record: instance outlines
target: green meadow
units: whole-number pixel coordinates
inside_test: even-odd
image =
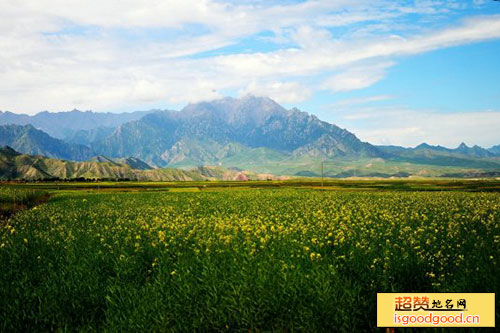
[[[305,179],[277,182],[69,183],[3,184],[0,188],[0,203],[5,207],[12,207],[14,195],[23,207],[3,214],[0,222],[0,331],[257,331],[376,331],[376,292],[500,292],[500,182],[496,180],[475,181],[471,180],[309,180]]]

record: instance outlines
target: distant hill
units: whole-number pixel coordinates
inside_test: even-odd
[[[213,166],[201,166],[191,170],[211,179],[226,180],[262,180],[281,179],[285,179],[288,177],[276,177],[270,174],[261,174],[253,172],[234,169],[226,169],[221,167]]]
[[[123,164],[129,165],[131,168],[139,170],[150,170],[154,168],[150,166],[150,165],[139,159],[134,157],[122,158],[116,158],[112,159],[105,156],[100,155],[94,157],[90,159],[90,161],[97,162],[104,162],[111,163],[116,165]]]
[[[273,175],[263,174],[258,174],[246,171],[230,170],[219,167],[204,166],[191,170],[184,170],[171,168],[153,169],[143,162],[135,158],[115,160],[102,156],[97,156],[90,161],[80,162],[73,162],[39,156],[34,156],[20,153],[8,146],[2,146],[0,150],[0,180],[40,180],[63,179],[78,179],[82,178],[89,179],[131,180],[148,181],[192,181],[215,180],[246,180],[250,179],[259,180],[273,179]]]
[[[4,112],[0,111],[0,125],[14,124],[17,125],[31,125],[38,129],[42,130],[53,137],[61,139],[72,138],[80,131],[87,131],[99,128],[115,128],[124,123],[136,120],[153,111],[139,111],[128,113],[100,113],[89,111],[72,110],[68,112],[57,112],[53,113],[45,111],[32,116],[24,114],[17,114],[6,111]]]
[[[73,179],[77,178],[98,179],[119,179],[142,180],[167,181],[205,180],[210,178],[193,171],[173,169],[138,170],[133,168],[127,164],[121,164],[111,161],[96,162],[98,161],[74,162],[66,161],[55,159],[18,153],[13,148],[7,147],[0,147],[0,179],[6,180],[11,179],[37,180],[48,179]]]
[[[395,146],[377,146],[391,156],[393,160],[404,161],[413,163],[449,166],[479,168],[499,168],[500,160],[494,153],[478,146],[469,147],[465,143],[461,143],[457,148],[452,149],[440,146],[433,146],[426,143],[422,143],[414,148],[406,148]]]
[[[19,126],[21,125],[2,125],[0,128],[0,146],[7,145],[23,153],[34,155],[41,155],[49,157],[79,161],[83,161],[88,159],[95,155],[92,149],[83,145],[67,143],[61,140],[52,137],[40,130],[38,130],[31,125]]]
[[[80,144],[90,146],[92,142],[100,141],[104,139],[108,136],[112,134],[116,128],[114,127],[106,127],[101,126],[87,130],[79,130],[65,137],[64,140],[69,143],[76,144]]]
[[[316,117],[296,109],[287,110],[268,98],[248,96],[240,99],[226,98],[219,100],[188,105],[181,112],[169,111],[151,113],[138,120],[123,124],[105,139],[95,141],[90,145],[97,153],[112,157],[135,156],[151,164],[159,166],[172,165],[188,165],[207,164],[232,158],[240,160],[242,164],[253,161],[251,156],[260,155],[262,160],[278,160],[288,158],[312,157],[321,158],[354,157],[382,157],[384,153],[368,143],[362,142],[353,134],[332,124],[320,120]],[[249,156],[246,162],[243,156]]]
[[[495,154],[483,148],[476,145],[472,147],[467,146],[466,144],[462,142],[457,148],[451,150],[457,153],[459,153],[465,156],[481,158],[486,157],[491,157],[495,156]]]
[[[463,157],[484,158],[493,157],[496,155],[491,151],[483,148],[476,145],[472,147],[467,146],[465,143],[461,143],[457,148],[452,149],[440,146],[436,146],[430,145],[426,143],[422,143],[414,148],[407,148],[396,146],[378,146],[378,148],[391,154],[400,155],[426,155],[428,156],[433,155],[452,156],[459,157]],[[495,147],[489,148],[494,149]]]
[[[496,156],[500,156],[500,145],[495,145],[497,146],[494,146],[488,149],[488,151],[496,155]]]
[[[425,143],[413,148],[394,146],[375,146],[360,140],[353,133],[294,108],[288,110],[267,97],[246,96],[242,98],[229,98],[190,104],[180,111],[165,111],[155,110],[118,114],[73,111],[64,113],[52,113],[44,112],[31,116],[0,112],[0,145],[7,145],[24,154],[39,155],[75,161],[103,162],[117,165],[128,164],[132,169],[145,170],[167,167],[189,169],[205,166],[216,166],[226,170],[234,168],[257,174],[268,174],[294,176],[321,175],[320,165],[324,162],[324,175],[335,177],[379,176],[386,177],[422,176],[427,177],[448,174],[493,174],[500,169],[500,145],[487,149],[477,146],[468,147],[464,142],[456,148],[429,145]]]

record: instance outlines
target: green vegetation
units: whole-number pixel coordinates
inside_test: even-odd
[[[453,160],[447,157],[424,158],[415,158],[411,159],[402,157],[384,158],[325,158],[320,156],[316,157],[303,156],[286,159],[269,161],[265,163],[245,163],[244,161],[227,163],[222,160],[222,166],[226,167],[233,166],[256,172],[264,172],[276,174],[311,177],[319,177],[321,173],[321,162],[326,161],[324,165],[324,176],[336,178],[359,177],[377,177],[381,178],[414,176],[421,177],[441,177],[454,174],[454,178],[483,178],[500,176],[500,160],[497,158],[489,160],[471,160],[467,163],[462,163],[460,159]]]
[[[410,159],[403,157],[389,159],[377,158],[339,158],[328,160],[320,156],[290,156],[265,148],[246,148],[237,144],[230,144],[222,148],[215,143],[206,145],[215,149],[219,147],[225,153],[219,156],[214,150],[214,158],[208,160],[210,164],[219,166],[204,166],[192,167],[198,160],[181,160],[170,163],[177,168],[182,167],[190,170],[167,168],[153,168],[138,158],[109,158],[105,156],[97,156],[86,162],[75,162],[44,157],[21,154],[9,147],[0,147],[0,180],[21,180],[94,179],[152,181],[187,181],[236,179],[241,172],[253,179],[281,178],[274,175],[281,175],[297,177],[318,177],[322,175],[321,165],[324,165],[323,173],[325,177],[337,178],[360,177],[390,178],[427,177],[474,178],[492,178],[500,176],[500,165],[496,157],[486,161],[478,161],[462,164],[462,160],[446,156],[433,159],[432,164],[417,158]],[[442,159],[455,159],[457,163],[438,162]],[[191,146],[191,150],[201,150],[198,145]],[[193,143],[186,141],[182,143],[183,148]]]
[[[44,201],[48,198],[48,193],[44,191],[31,189],[20,189],[4,187],[0,187],[0,226],[6,221],[9,216],[15,213],[24,209],[30,208]]]
[[[296,188],[303,189],[310,188],[328,190],[399,191],[457,191],[480,192],[500,192],[500,181],[496,179],[385,179],[345,179],[295,178],[286,180],[229,181],[191,181],[179,182],[123,181],[118,182],[106,181],[93,182],[89,181],[83,182],[39,182],[35,183],[15,182],[8,182],[3,185],[21,189],[66,190],[76,190],[99,191],[107,190],[120,191],[168,191],[174,189],[195,189],[199,191],[205,191],[211,189],[254,189],[277,188]],[[208,169],[204,167],[196,170],[216,179],[219,175],[220,169]]]
[[[21,154],[9,147],[0,147],[0,180],[48,180],[52,181],[59,180],[83,180],[158,181],[193,181],[223,179],[234,179],[240,174],[242,170],[230,170],[219,167],[204,166],[191,170],[185,170],[170,168],[161,168],[154,169],[142,161],[136,158],[112,159],[102,156],[97,156],[90,161],[82,162],[75,162],[44,157]],[[254,179],[262,178],[266,179],[269,175],[260,175],[250,172],[244,172]]]
[[[8,147],[0,147],[0,179],[7,180],[12,179],[35,180],[46,179],[44,180],[65,179],[111,179],[134,180],[169,181],[203,180],[207,178],[195,172],[169,168],[161,169],[147,169],[139,165],[140,169],[133,169],[128,163],[135,162],[134,166],[138,168],[139,160],[127,159],[123,161],[125,163],[118,163],[111,160],[104,162],[89,161],[85,162],[74,162],[49,158],[41,156],[36,156],[20,154]]]
[[[54,191],[49,203],[13,215],[0,231],[0,331],[38,330],[109,330],[113,331],[174,330],[180,331],[207,330],[246,331],[250,330],[361,331],[375,330],[376,292],[500,292],[500,237],[500,195],[497,182],[446,181],[422,182],[329,181],[324,191],[315,189],[319,182],[250,182],[263,188],[251,188],[249,183],[221,182],[203,188],[202,183],[112,183],[96,185],[72,184],[72,190],[80,186],[80,191]],[[34,187],[46,188],[55,184],[17,185],[27,191]],[[467,193],[463,189],[482,192]],[[141,190],[128,193],[122,190]]]

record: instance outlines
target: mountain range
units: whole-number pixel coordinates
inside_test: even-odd
[[[78,110],[73,110],[66,112],[57,112],[53,113],[44,111],[32,116],[24,114],[18,114],[7,111],[4,112],[0,111],[0,125],[6,125],[10,124],[25,125],[30,124],[39,129],[45,132],[51,136],[60,139],[68,139],[77,135],[79,131],[90,131],[97,128],[111,130],[124,123],[140,119],[147,114],[156,110],[146,111],[140,111],[128,113],[98,113],[90,111],[83,112]]]
[[[69,143],[59,139],[52,137],[43,131],[37,129],[30,124],[28,125],[6,125],[0,126],[0,146],[7,145],[18,151],[28,154],[37,155],[43,155],[49,157],[72,160],[79,161],[84,161],[96,155],[92,149],[84,145]]]
[[[170,168],[159,168],[153,169],[143,162],[135,158],[131,158],[115,160],[100,156],[86,162],[75,162],[25,154],[20,154],[9,146],[0,147],[0,180],[60,180],[83,179],[118,180],[157,181],[194,181],[217,180],[242,180],[253,179],[257,180],[278,179],[271,175],[246,172],[239,170],[231,170],[218,167],[208,166],[198,167],[191,170],[185,170]]]
[[[295,108],[288,110],[267,97],[247,96],[239,99],[227,98],[213,101],[190,104],[180,111],[154,110],[119,114],[73,111],[56,113],[42,112],[33,116],[15,114],[10,112],[0,112],[0,146],[7,145],[24,154],[39,155],[71,161],[84,161],[125,164],[136,162],[134,170],[150,170],[158,168],[191,168],[210,165],[282,175],[319,176],[321,161],[328,161],[324,164],[326,176],[414,175],[427,176],[438,176],[452,173],[461,174],[500,171],[500,145],[487,149],[477,146],[469,147],[463,144],[454,149],[424,144],[411,148],[392,146],[376,146],[360,140],[352,133]]]

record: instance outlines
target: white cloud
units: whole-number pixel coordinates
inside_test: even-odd
[[[360,66],[349,68],[344,71],[329,78],[321,84],[321,89],[330,90],[334,92],[343,92],[365,88],[370,86],[382,79],[386,76],[386,69],[394,64],[390,62]]]
[[[459,26],[408,38],[403,38],[396,35],[359,40],[340,40],[328,39],[324,29],[303,28],[293,36],[296,42],[300,45],[309,47],[297,49],[291,48],[268,53],[241,54],[224,56],[216,59],[217,64],[229,71],[251,76],[260,75],[311,75],[327,70],[332,70],[342,67],[349,66],[357,62],[368,61],[373,59],[404,55],[412,55],[442,48],[475,42],[495,38],[500,38],[500,14],[469,19]],[[313,41],[308,43],[304,42],[308,37]],[[354,76],[359,76],[359,72],[353,71]]]
[[[343,106],[359,105],[389,100],[394,98],[393,96],[389,95],[376,95],[374,96],[370,96],[341,100],[335,103],[336,105]]]
[[[455,112],[445,113],[423,110],[412,110],[396,107],[384,108],[370,108],[357,112],[352,111],[341,120],[342,124],[355,133],[361,139],[374,144],[399,145],[412,147],[424,142],[434,145],[442,145],[448,147],[456,147],[462,142],[472,145],[476,144],[485,147],[489,147],[500,143],[500,137],[498,129],[500,128],[500,111]]]
[[[381,54],[415,54],[425,52],[436,49],[459,45],[468,43],[496,38],[500,38],[500,15],[491,15],[472,18],[467,19],[463,25],[456,27],[446,29],[430,34],[409,39],[408,42],[390,44],[380,50]]]
[[[239,91],[239,96],[244,96],[248,94],[259,96],[265,96],[277,101],[279,103],[295,103],[307,100],[312,94],[311,90],[303,86],[296,82],[272,82],[264,84],[258,84],[254,81],[245,88]]]
[[[231,10],[230,6],[212,1],[200,0],[152,0],[148,1],[142,0],[89,0],[85,1],[75,0],[54,0],[24,1],[8,1],[1,7],[25,13],[26,15],[34,15],[51,18],[57,20],[73,22],[80,25],[87,25],[107,27],[154,27],[177,26],[187,22],[198,22],[207,23],[224,21]]]
[[[267,1],[226,3],[206,0],[140,0],[91,0],[85,1],[67,0],[5,1],[0,2],[0,78],[0,109],[33,113],[43,109],[58,110],[77,108],[101,110],[112,110],[120,108],[143,108],[160,103],[182,103],[219,97],[220,91],[227,90],[265,94],[284,102],[298,102],[309,98],[318,89],[341,91],[365,88],[382,79],[395,56],[415,54],[445,47],[500,37],[500,16],[491,15],[470,19],[461,24],[436,31],[413,28],[421,32],[404,36],[395,36],[390,27],[398,22],[392,21],[409,13],[442,14],[454,9],[453,2],[419,1],[414,6],[405,1],[336,0],[312,1],[286,5],[267,5]],[[262,32],[273,31],[279,43],[277,51],[245,53],[238,49],[229,54],[194,58],[186,57],[237,43],[243,38]],[[366,26],[350,28],[342,34],[327,28],[346,27],[359,22],[377,22],[387,27],[386,31],[378,27],[376,38]],[[161,29],[161,38],[150,37],[151,29]],[[331,76],[321,86],[315,78],[320,75]],[[144,37],[129,40],[127,34],[132,32]],[[194,26],[195,32],[189,32],[190,25]]]

